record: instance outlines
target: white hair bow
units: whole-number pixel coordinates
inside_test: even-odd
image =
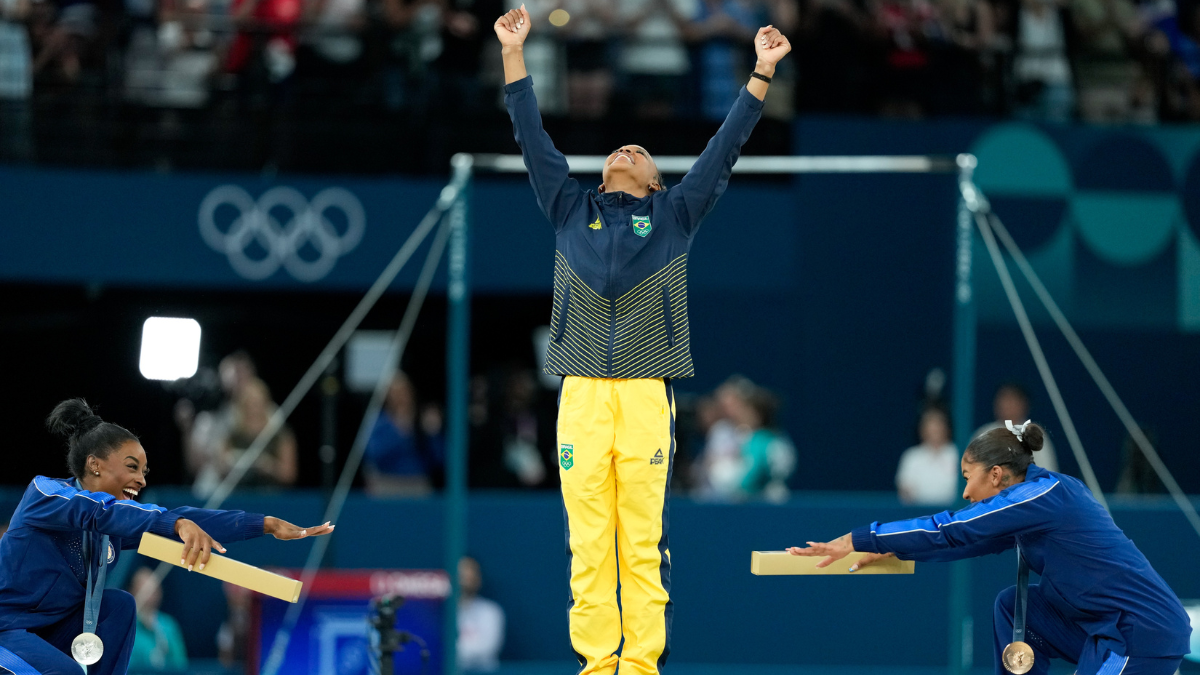
[[[1031,422],[1030,420],[1026,420],[1023,424],[1014,425],[1011,420],[1006,420],[1005,424],[1006,428],[1016,436],[1019,442],[1023,442],[1023,435],[1026,429]]]

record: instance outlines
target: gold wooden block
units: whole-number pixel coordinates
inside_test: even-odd
[[[298,600],[302,587],[301,581],[267,571],[220,555],[213,552],[204,570],[194,570],[199,573],[276,598],[294,603]],[[183,543],[146,532],[142,537],[138,550],[142,555],[178,566],[183,556]]]
[[[752,551],[751,572],[756,575],[860,575],[883,574],[914,574],[916,562],[887,557],[852,573],[848,569],[866,554],[855,552],[823,568],[815,567],[824,557],[814,557],[796,556],[784,551]]]

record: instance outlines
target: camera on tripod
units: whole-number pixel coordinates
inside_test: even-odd
[[[394,659],[395,653],[403,650],[405,645],[413,639],[410,633],[396,629],[396,621],[397,611],[404,603],[404,598],[399,595],[387,595],[372,599],[371,609],[368,620],[372,628],[377,632],[379,639],[378,647],[380,654],[380,675],[394,675]]]

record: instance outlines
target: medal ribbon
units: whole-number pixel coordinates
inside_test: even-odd
[[[1024,642],[1026,627],[1027,600],[1029,581],[1029,566],[1018,545],[1017,549],[1018,561],[1018,570],[1014,611],[1013,642]]]
[[[93,588],[92,565],[95,554],[91,548],[95,533],[84,531],[82,535],[82,543],[85,562],[87,566],[87,580],[84,611],[84,620],[83,633],[95,633],[106,577],[108,560],[107,555],[110,543],[109,535],[103,535],[100,540],[100,558],[96,582]]]

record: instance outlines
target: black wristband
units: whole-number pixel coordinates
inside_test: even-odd
[[[769,84],[772,82],[772,78],[768,76],[759,73],[753,70],[750,77],[761,80]]]

